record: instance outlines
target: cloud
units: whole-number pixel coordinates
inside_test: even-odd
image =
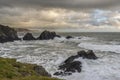
[[[76,9],[76,8],[80,9],[87,8],[85,9],[90,8],[104,8],[108,7],[119,6],[120,2],[120,0],[73,0],[75,1],[71,0],[0,0],[0,7],[26,7],[35,8],[46,7],[61,8],[68,8],[72,9],[72,8]]]
[[[85,30],[94,29],[92,30],[105,29],[120,29],[120,12],[116,9],[117,7],[120,8],[119,3],[120,5],[120,0],[80,0],[40,0],[0,0],[0,23],[6,25],[7,25],[15,27],[23,27],[42,28],[67,28],[87,29]],[[115,10],[113,10],[114,8]]]

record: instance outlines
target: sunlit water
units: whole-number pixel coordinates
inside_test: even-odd
[[[70,76],[54,76],[56,77],[68,80],[120,80],[120,39],[119,37],[120,33],[79,33],[60,33],[60,35],[64,36],[61,38],[55,38],[54,40],[40,41],[41,40],[35,41],[21,41],[9,42],[4,44],[0,44],[0,56],[3,57],[12,58],[16,58],[17,60],[18,61],[28,63],[36,64],[44,66],[46,70],[52,74],[57,71],[57,67],[66,59],[70,56],[73,55],[77,54],[78,51],[82,50],[86,50],[90,49],[94,50],[95,54],[99,57],[97,60],[89,60],[80,58],[76,60],[78,60],[82,62],[82,72],[80,73],[75,73]],[[71,35],[76,36],[72,39],[70,39],[68,40],[63,37],[67,35]],[[36,37],[36,34],[35,35]]]

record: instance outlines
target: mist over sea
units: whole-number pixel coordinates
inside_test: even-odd
[[[83,50],[93,50],[95,53],[99,58],[96,60],[90,60],[84,59],[86,60],[81,59],[82,65],[82,72],[80,73],[73,73],[72,75],[68,76],[54,76],[56,77],[68,80],[119,80],[120,78],[120,33],[116,32],[61,32],[57,33],[63,37],[59,38],[55,38],[54,40],[45,40],[27,41],[20,41],[10,42],[2,44],[0,42],[0,56],[3,57],[12,58],[16,58],[17,60],[18,61],[28,63],[36,64],[44,66],[47,70],[49,72],[52,74],[57,71],[58,66],[66,59],[70,56],[73,55],[77,54],[78,51]],[[34,37],[38,37],[40,34],[40,32],[33,32]],[[75,38],[68,39],[64,38],[68,35],[70,35],[74,37]],[[25,33],[19,33],[19,37],[23,37]]]

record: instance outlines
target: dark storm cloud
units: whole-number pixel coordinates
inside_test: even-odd
[[[57,8],[55,7],[60,8],[101,8],[110,7],[119,6],[120,2],[120,0],[0,0],[0,7],[18,7],[16,6],[21,7],[26,7],[35,8],[39,7],[37,8],[42,7],[52,7]]]

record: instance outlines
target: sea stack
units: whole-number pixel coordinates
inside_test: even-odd
[[[23,36],[23,40],[37,40],[33,37],[32,33],[26,33],[24,37]]]
[[[39,37],[36,39],[41,40],[47,40],[54,39],[56,37],[60,37],[58,34],[57,36],[55,32],[51,32],[46,30],[44,31],[43,31]]]

